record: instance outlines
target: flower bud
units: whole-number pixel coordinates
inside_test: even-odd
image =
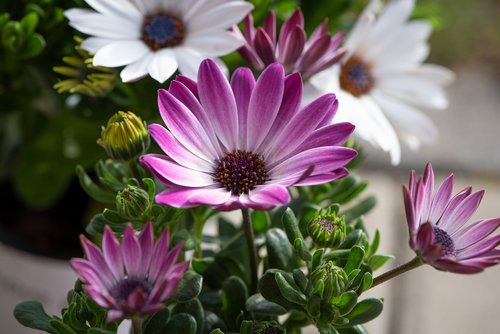
[[[278,324],[277,322],[273,321],[265,321],[267,322],[262,322],[254,323],[253,329],[252,333],[259,334],[282,334],[286,333],[283,327]]]
[[[316,287],[320,287],[317,292],[319,292],[320,296],[326,303],[334,303],[334,298],[339,296],[348,289],[349,281],[348,276],[342,268],[335,266],[331,260],[315,269],[311,275],[311,282],[316,291]]]
[[[150,203],[148,193],[144,190],[138,187],[129,185],[117,194],[116,198],[116,202],[117,210],[120,216],[124,218],[132,220],[132,221],[139,220],[149,211],[150,207]]]
[[[318,212],[308,224],[308,232],[316,245],[323,247],[336,248],[343,242],[346,236],[346,226],[344,217],[337,217],[336,214],[330,208],[326,213]]]
[[[126,112],[120,111],[109,119],[107,126],[102,128],[101,138],[96,142],[103,147],[111,158],[118,160],[128,161],[138,157],[146,152],[150,144],[150,138],[146,128],[146,123],[142,121],[140,117],[131,112]]]

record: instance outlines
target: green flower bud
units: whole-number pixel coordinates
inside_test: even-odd
[[[317,293],[318,291],[322,300],[328,303],[334,303],[334,298],[338,297],[349,288],[348,276],[342,268],[335,266],[333,262],[331,261],[323,264],[312,272],[310,280]]]
[[[335,212],[330,209],[325,213],[320,212],[315,215],[308,225],[308,232],[316,245],[323,247],[336,248],[343,242],[346,236],[346,226],[344,216],[340,217],[337,217]]]
[[[129,219],[133,221],[140,220],[146,215],[150,209],[150,205],[149,196],[147,192],[141,188],[134,186],[129,185],[117,194],[116,199],[116,204],[117,210],[120,216],[124,218]]]
[[[96,142],[103,147],[111,158],[118,160],[128,161],[137,157],[145,153],[149,147],[150,143],[150,138],[146,128],[146,123],[142,121],[140,117],[131,112],[126,112],[120,111],[109,119],[107,126],[102,128],[101,138]]]
[[[271,322],[264,322],[254,323],[253,330],[252,332],[256,334],[284,334],[286,333],[283,327],[278,324],[278,323],[274,321],[269,321]]]

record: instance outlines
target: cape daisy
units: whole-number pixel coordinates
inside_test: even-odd
[[[433,196],[434,176],[432,166],[428,163],[423,177],[417,180],[415,170],[410,177],[409,187],[404,187],[403,190],[406,213],[410,234],[410,245],[424,261],[439,269],[459,273],[477,273],[488,267],[500,263],[500,235],[496,234],[491,236],[500,225],[500,218],[482,219],[465,226],[477,209],[485,191],[473,192],[470,186],[452,197],[453,185],[453,174],[445,179]]]
[[[349,121],[356,125],[356,134],[373,145],[391,153],[392,164],[399,164],[401,154],[398,136],[412,148],[417,148],[422,143],[431,143],[437,139],[438,132],[431,120],[417,109],[419,108],[434,109],[445,109],[449,103],[442,88],[452,80],[454,74],[441,66],[422,64],[429,52],[427,41],[432,29],[428,22],[416,20],[407,22],[414,7],[414,0],[389,1],[383,10],[379,11],[380,0],[372,0],[360,17],[346,40],[345,47],[348,51],[340,63],[320,73],[311,79],[312,87],[322,92],[335,92],[341,102],[337,120]]]
[[[301,109],[302,81],[299,73],[285,77],[283,65],[279,64],[269,66],[256,82],[249,68],[241,68],[235,71],[229,83],[217,65],[212,60],[205,60],[200,67],[197,83],[179,75],[171,84],[169,90],[160,90],[158,98],[160,113],[169,130],[155,123],[149,126],[150,134],[167,155],[149,154],[141,157],[142,164],[170,187],[156,196],[156,202],[177,207],[191,207],[206,204],[221,210],[231,210],[241,208],[267,209],[288,203],[291,199],[287,187],[325,183],[347,175],[348,171],[344,167],[356,154],[356,150],[338,146],[343,144],[355,127],[349,123],[329,124],[337,109],[337,102],[334,94],[326,94]]]
[[[70,25],[81,32],[92,35],[80,44],[83,49],[95,53],[93,62],[95,66],[113,67],[126,66],[120,75],[124,82],[136,80],[148,74],[159,82],[164,82],[179,68],[180,72],[194,78],[200,62],[205,58],[225,55],[239,48],[245,42],[229,29],[243,19],[253,7],[249,2],[234,0],[102,0],[84,0],[95,10],[81,9],[69,9],[64,14],[70,21]]]

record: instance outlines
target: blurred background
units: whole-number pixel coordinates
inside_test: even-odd
[[[0,4],[0,27],[3,45],[0,49],[0,203],[0,319],[4,333],[31,333],[16,323],[11,314],[16,303],[23,300],[38,299],[43,301],[49,314],[57,314],[65,304],[65,293],[72,287],[75,277],[65,260],[80,253],[78,236],[92,215],[100,210],[81,190],[74,172],[76,164],[81,164],[89,171],[97,160],[105,157],[104,151],[94,143],[100,134],[100,128],[116,110],[131,110],[151,122],[156,114],[156,91],[160,85],[148,78],[126,86],[118,81],[106,99],[78,94],[58,93],[52,88],[62,77],[51,70],[55,66],[61,66],[63,56],[75,56],[73,38],[75,31],[69,27],[61,14],[65,8],[86,6],[82,0],[6,0]],[[421,173],[427,161],[432,161],[439,181],[453,171],[457,177],[456,192],[467,185],[486,190],[485,198],[474,218],[496,217],[500,214],[500,3],[496,0],[418,0],[414,18],[427,18],[434,25],[429,62],[447,66],[457,74],[456,80],[449,88],[450,108],[444,111],[428,113],[440,130],[440,141],[434,146],[424,146],[417,153],[404,149],[401,165],[395,167],[390,165],[389,158],[365,145],[366,161],[358,171],[359,175],[370,182],[370,191],[379,198],[379,204],[364,220],[371,230],[380,229],[382,233],[381,252],[397,256],[382,272],[408,260],[413,256],[408,246],[408,235],[401,194],[401,185],[406,183],[411,168]],[[425,266],[374,289],[369,295],[385,297],[385,309],[382,315],[368,326],[372,334],[500,333],[500,318],[496,314],[500,306],[500,265],[481,274],[471,276],[448,274]],[[331,17],[332,31],[348,30],[367,1],[363,0],[302,1],[309,31],[327,15]],[[37,12],[37,21],[30,36],[14,43],[15,53],[6,47],[5,24],[8,20],[21,21],[27,13]],[[270,7],[277,9],[280,18],[286,17],[297,6],[297,1],[254,0],[261,13],[255,13],[261,21]],[[242,64],[239,56],[225,58],[231,68]],[[43,43],[33,34],[41,34]]]

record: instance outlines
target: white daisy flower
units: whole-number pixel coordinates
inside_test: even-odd
[[[449,103],[442,87],[452,81],[454,76],[450,70],[436,65],[422,64],[429,53],[428,38],[432,29],[428,22],[417,20],[407,22],[414,7],[414,0],[392,0],[382,9],[379,0],[372,0],[358,20],[346,41],[345,47],[349,50],[341,62],[311,78],[312,87],[307,88],[312,95],[328,92],[335,92],[340,103],[335,122],[348,121],[356,125],[355,133],[361,138],[390,153],[392,164],[396,165],[400,162],[401,150],[398,136],[414,150],[422,143],[432,143],[438,138],[438,131],[430,119],[418,110],[419,108],[434,109],[445,109]]]
[[[244,44],[244,40],[228,29],[239,22],[252,10],[253,6],[248,2],[235,0],[84,0],[95,10],[83,9],[69,9],[65,13],[70,25],[81,32],[93,36],[83,41],[81,48],[94,53],[94,66],[114,67],[125,66],[121,74],[121,79],[125,82],[140,79],[148,74],[161,83],[167,80],[178,68],[183,75],[196,78],[199,65],[204,58],[217,57],[230,53]]]

